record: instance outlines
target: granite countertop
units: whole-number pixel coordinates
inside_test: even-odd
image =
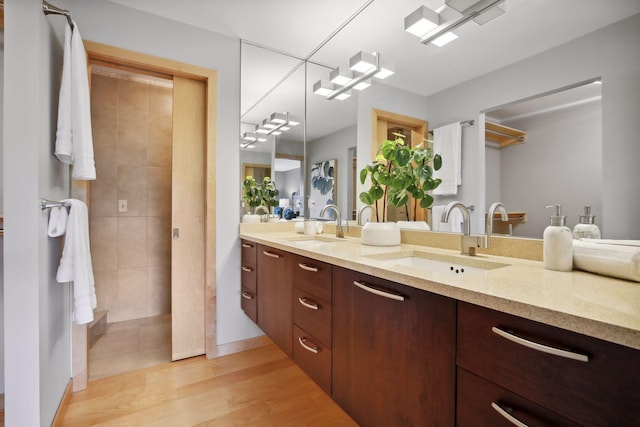
[[[314,238],[279,228],[261,230],[241,227],[240,237],[244,239],[417,288],[459,300],[533,320],[640,350],[640,283],[605,277],[581,271],[561,272],[545,270],[540,261],[481,254],[474,257],[460,255],[459,251],[406,243],[390,247],[377,247],[361,245],[359,238],[347,237],[339,240],[327,233],[319,235],[322,241],[310,241]],[[398,256],[400,250],[406,255],[427,253],[435,258],[457,261],[463,264],[497,268],[460,274],[435,273],[394,263],[393,258]]]

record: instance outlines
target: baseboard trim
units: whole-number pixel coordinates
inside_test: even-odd
[[[216,353],[215,357],[219,357],[241,352],[265,346],[274,343],[271,339],[265,335],[252,338],[216,346]]]
[[[51,427],[60,427],[63,425],[63,421],[66,414],[73,391],[72,390],[72,379],[68,383],[59,406],[55,416],[51,424]]]

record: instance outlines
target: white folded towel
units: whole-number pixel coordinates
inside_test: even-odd
[[[573,264],[574,268],[608,276],[631,280],[640,282],[640,248],[636,246],[627,246],[616,244],[593,243],[582,240],[573,240]]]
[[[88,222],[88,209],[84,202],[74,199],[66,199],[62,202],[70,206],[64,247],[56,278],[59,283],[73,282],[74,321],[78,324],[84,324],[93,321],[93,310],[97,304],[95,292],[95,286],[90,249]]]
[[[65,234],[67,222],[68,215],[67,210],[65,206],[55,207],[50,208],[50,212],[48,226],[48,236],[53,237],[58,237]]]
[[[427,222],[423,221],[397,221],[397,223],[398,227],[402,230],[410,230],[429,231],[431,230]]]
[[[432,194],[437,195],[456,195],[458,191],[458,185],[462,184],[461,175],[461,124],[458,122],[434,129],[434,141],[433,150],[442,157],[442,167],[437,171],[433,171],[433,177],[442,179],[442,183],[437,188],[433,190]]]
[[[640,247],[640,240],[636,240],[614,239],[592,239],[582,238],[581,241],[590,243],[603,244],[616,245],[629,246]]]
[[[65,32],[65,39],[62,76],[59,99],[58,123],[55,153],[60,161],[67,164],[73,164],[73,178],[80,180],[92,180],[96,179],[91,123],[90,102],[86,55],[82,39],[75,21],[73,30],[67,25]]]

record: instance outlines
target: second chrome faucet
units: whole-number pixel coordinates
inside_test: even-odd
[[[461,254],[476,255],[476,248],[489,248],[493,229],[493,223],[495,212],[500,213],[502,222],[508,220],[508,215],[506,209],[502,203],[496,202],[490,207],[487,220],[487,235],[472,235],[470,232],[470,217],[468,208],[461,201],[453,201],[447,204],[442,214],[441,221],[445,223],[449,222],[449,217],[452,210],[457,208],[461,211],[463,218],[463,234],[461,237]]]

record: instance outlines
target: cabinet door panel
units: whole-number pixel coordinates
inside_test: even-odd
[[[257,294],[258,306],[258,325],[290,358],[292,355],[292,286],[291,279],[293,254],[261,245],[258,245],[257,261],[258,281],[258,290]]]
[[[361,426],[453,426],[455,413],[455,301],[450,299],[334,266],[333,271],[333,366],[332,383],[333,397]],[[363,284],[374,292],[357,287],[354,282]]]

